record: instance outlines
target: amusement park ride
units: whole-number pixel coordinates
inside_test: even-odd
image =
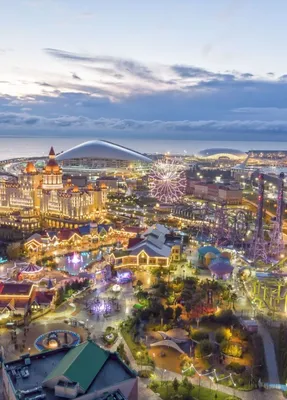
[[[270,239],[268,240],[264,233],[264,204],[265,196],[264,175],[260,174],[258,178],[258,203],[255,223],[255,227],[252,238],[248,236],[251,232],[250,221],[251,212],[243,208],[228,208],[225,204],[215,205],[211,202],[197,203],[190,205],[179,205],[174,208],[174,215],[189,220],[189,224],[196,229],[198,238],[208,237],[211,242],[219,246],[224,246],[231,245],[235,248],[244,250],[250,261],[255,262],[260,260],[266,263],[278,260],[282,257],[284,247],[282,227],[283,227],[284,203],[284,175],[282,172],[278,179],[278,191],[276,217],[272,224],[269,234]]]
[[[254,234],[249,250],[248,254],[249,258],[253,261],[260,259],[264,262],[267,262],[267,249],[266,242],[264,238],[263,222],[264,202],[264,194],[265,190],[264,183],[264,175],[260,174],[258,178],[258,198],[257,213],[255,230]]]

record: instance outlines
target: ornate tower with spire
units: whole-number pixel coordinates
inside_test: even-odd
[[[46,190],[62,189],[63,187],[62,176],[62,170],[58,164],[55,158],[55,152],[52,146],[49,153],[49,158],[47,163],[43,170],[43,181],[42,188]]]

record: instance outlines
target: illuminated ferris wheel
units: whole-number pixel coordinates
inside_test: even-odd
[[[149,176],[150,184],[150,192],[151,196],[162,202],[167,203],[174,203],[179,201],[186,191],[186,175],[183,164],[180,160],[173,158],[161,160],[154,163],[152,170]]]

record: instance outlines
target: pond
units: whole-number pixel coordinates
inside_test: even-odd
[[[70,253],[66,255],[59,258],[58,263],[58,269],[63,271],[67,271],[70,275],[77,275],[81,272],[83,272],[88,265],[93,261],[97,261],[100,255],[101,251],[96,251],[92,252],[79,252]]]

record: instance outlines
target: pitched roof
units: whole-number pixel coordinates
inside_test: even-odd
[[[151,226],[142,234],[145,236],[147,236],[151,234],[158,236],[161,234],[164,235],[166,235],[170,233],[170,230],[163,225],[159,224],[156,224]]]
[[[129,249],[133,247],[144,240],[145,239],[139,238],[141,237],[138,237],[134,238],[130,238],[128,244],[127,248]]]
[[[0,295],[4,296],[5,295],[11,296],[16,295],[24,295],[28,296],[30,293],[33,284],[19,283],[4,283],[0,284]]]
[[[85,225],[78,228],[78,229],[80,233],[82,236],[85,235],[89,235],[91,233],[91,229],[90,225]]]
[[[38,303],[37,304],[41,305],[42,304],[50,304],[52,302],[53,298],[53,293],[43,292],[36,292],[35,298],[34,301]]]
[[[55,152],[53,146],[50,148],[49,156],[55,156]]]
[[[53,378],[64,376],[70,381],[78,383],[85,393],[109,357],[109,352],[108,352],[101,348],[91,341],[87,341],[75,347],[68,352],[43,382],[43,384]]]
[[[129,249],[131,255],[137,255],[141,253],[141,251],[144,251],[148,256],[153,257],[169,257],[171,252],[171,248],[168,246],[164,244],[160,243],[162,245],[160,246],[158,245],[159,243],[154,244],[153,242],[148,239],[141,242],[130,248]]]

